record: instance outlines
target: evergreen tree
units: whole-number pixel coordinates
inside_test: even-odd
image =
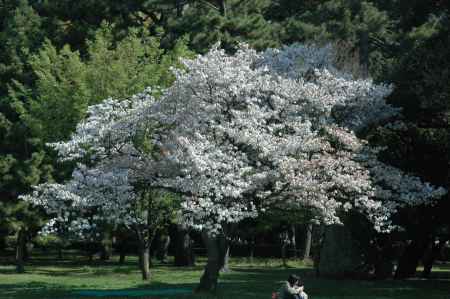
[[[6,12],[6,17],[3,21],[0,37],[0,172],[1,179],[0,184],[0,201],[2,237],[15,234],[17,238],[16,246],[17,270],[23,273],[23,263],[25,242],[40,224],[40,213],[34,209],[30,209],[28,205],[17,200],[17,195],[30,190],[30,186],[45,180],[51,180],[51,168],[45,158],[43,150],[37,139],[33,138],[29,129],[22,122],[19,116],[20,112],[9,96],[8,91],[14,82],[22,82],[29,85],[33,80],[33,75],[27,61],[40,45],[43,39],[43,32],[41,28],[42,20],[25,0],[21,0],[14,9]],[[14,3],[8,3],[12,9]]]
[[[399,167],[417,173],[431,182],[445,186],[450,187],[450,66],[448,61],[450,40],[448,19],[434,28],[430,37],[420,42],[416,41],[415,46],[401,58],[393,73],[393,80],[397,87],[390,99],[392,103],[403,108],[405,118],[402,125],[397,128],[379,128],[376,137],[376,141],[388,146],[385,159],[391,163],[397,163]],[[448,196],[440,201],[438,205],[427,208],[418,208],[405,210],[399,220],[406,229],[404,238],[412,240],[401,259],[396,275],[399,279],[415,275],[417,266],[427,247],[432,245],[440,239],[442,243],[450,238],[450,224],[447,213],[450,203]]]
[[[193,1],[184,11],[183,15],[179,16],[168,18],[165,30],[167,32],[166,39],[170,45],[170,40],[185,35],[189,35],[189,46],[197,52],[204,53],[215,43],[220,42],[222,47],[229,51],[235,51],[238,42],[244,42],[249,44],[253,47],[260,50],[269,47],[275,47],[279,45],[277,35],[277,26],[272,26],[264,17],[263,11],[267,8],[270,1],[253,0],[247,1],[227,0],[229,1]]]
[[[2,49],[0,71],[2,77],[0,109],[0,174],[2,178],[0,185],[0,200],[1,204],[3,236],[15,233],[18,239],[18,258],[23,256],[22,245],[40,226],[39,210],[29,209],[28,205],[18,200],[17,196],[29,191],[30,187],[44,181],[61,180],[70,171],[71,165],[56,166],[54,154],[44,145],[48,142],[68,138],[78,122],[84,117],[88,105],[96,103],[108,97],[123,97],[140,91],[149,86],[167,87],[173,79],[169,67],[178,63],[178,56],[189,54],[183,42],[176,43],[173,50],[167,51],[160,49],[158,39],[148,35],[145,30],[129,29],[125,37],[118,40],[113,26],[104,25],[96,31],[92,40],[86,42],[86,54],[82,55],[67,45],[60,50],[48,39],[44,41],[45,32],[42,26],[42,18],[23,0],[6,22],[0,36]],[[18,260],[18,270],[23,271],[23,261]]]

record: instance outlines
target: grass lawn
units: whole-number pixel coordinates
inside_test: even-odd
[[[15,274],[13,266],[9,265],[0,266],[0,299],[39,299],[94,298],[77,295],[73,292],[84,290],[133,290],[167,288],[194,288],[198,281],[202,271],[201,265],[196,267],[188,268],[177,268],[165,265],[156,265],[152,270],[153,277],[150,283],[143,282],[136,268],[135,259],[131,258],[125,265],[118,265],[117,260],[105,263],[90,263],[82,259],[62,260],[39,258],[27,265],[25,274]],[[216,298],[245,299],[258,299],[271,298],[271,294],[289,274],[294,273],[301,275],[305,282],[306,290],[309,294],[311,299],[355,299],[359,298],[378,299],[450,299],[450,269],[446,267],[439,268],[434,280],[378,281],[346,280],[332,280],[315,278],[313,270],[309,267],[291,260],[289,269],[282,268],[279,260],[259,260],[251,265],[241,260],[234,259],[232,263],[232,271],[221,275],[220,282],[220,289]],[[210,298],[204,295],[177,295],[176,296],[136,297],[132,298],[174,298],[191,299]],[[124,297],[101,297],[105,298],[126,298]]]

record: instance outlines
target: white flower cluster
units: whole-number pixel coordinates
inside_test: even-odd
[[[184,61],[185,70],[175,70],[176,80],[156,101],[149,90],[126,100],[109,100],[89,108],[89,117],[79,125],[70,141],[53,144],[63,160],[83,160],[93,168],[79,167],[74,173],[72,181],[64,185],[47,184],[36,187],[36,193],[26,198],[54,212],[60,212],[62,204],[69,196],[71,204],[96,208],[101,218],[128,223],[141,221],[132,208],[136,197],[133,187],[137,183],[156,188],[165,188],[183,195],[182,213],[187,224],[214,233],[220,231],[223,224],[240,221],[245,218],[257,216],[257,210],[277,205],[313,209],[324,223],[340,223],[340,213],[353,209],[366,213],[379,231],[391,229],[390,216],[401,206],[425,204],[445,194],[446,190],[431,186],[377,160],[377,151],[355,134],[396,114],[398,110],[385,103],[385,97],[392,91],[390,86],[374,84],[371,80],[356,80],[332,67],[333,53],[330,47],[319,48],[295,45],[280,50],[268,50],[262,54],[244,47],[232,56],[217,48],[194,59]]]

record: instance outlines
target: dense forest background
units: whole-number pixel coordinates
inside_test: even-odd
[[[73,165],[56,163],[56,154],[47,147],[46,143],[68,138],[78,122],[84,117],[88,106],[109,97],[126,97],[142,90],[147,86],[168,86],[173,79],[169,67],[178,65],[178,58],[204,53],[217,42],[231,53],[243,42],[259,50],[294,43],[334,44],[339,65],[358,77],[393,84],[395,88],[388,101],[403,109],[402,121],[406,124],[401,133],[384,128],[375,128],[366,134],[371,142],[385,147],[383,157],[387,162],[415,174],[436,185],[450,188],[450,0],[374,0],[368,1],[346,0],[272,0],[132,0],[124,1],[90,0],[68,1],[0,0],[0,250],[15,247],[20,270],[27,254],[27,247],[45,222],[46,214],[17,199],[19,195],[29,192],[32,185],[48,181],[63,181],[70,173]],[[373,266],[376,275],[381,278],[388,276],[394,260],[399,262],[395,275],[400,278],[413,276],[420,261],[425,265],[424,276],[429,275],[433,261],[450,237],[450,200],[448,196],[433,206],[413,208],[402,211],[394,221],[404,227],[404,231],[386,235],[377,234],[365,225],[362,219],[350,216],[346,219],[350,229],[352,238],[366,254],[365,264]],[[252,232],[241,228],[239,240],[273,230],[295,241],[295,228],[311,239],[311,226],[306,215],[282,218],[275,216],[257,220]]]

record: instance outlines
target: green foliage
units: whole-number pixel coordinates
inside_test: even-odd
[[[7,15],[0,33],[0,133],[0,195],[2,235],[15,233],[18,228],[26,228],[31,233],[35,232],[41,224],[40,212],[17,200],[18,195],[29,192],[32,185],[64,178],[70,171],[70,167],[56,165],[56,157],[46,148],[45,143],[68,138],[78,122],[84,117],[88,106],[109,97],[119,97],[123,98],[141,91],[148,86],[166,87],[174,80],[169,68],[179,64],[178,57],[190,55],[183,41],[176,42],[171,50],[160,49],[159,39],[151,36],[145,29],[127,28],[119,39],[115,27],[105,23],[92,34],[92,39],[85,42],[83,54],[67,45],[61,48],[52,41],[43,37],[54,37],[55,32],[46,31],[49,20],[40,17],[26,1],[20,1],[11,12],[6,12],[0,7],[1,13]],[[56,37],[56,44],[61,41]]]
[[[218,41],[229,51],[235,51],[237,42],[245,42],[258,49],[296,42],[317,43],[332,42],[337,45],[340,65],[359,77],[362,73],[361,65],[368,65],[370,75],[377,80],[394,82],[396,89],[390,100],[394,104],[403,108],[408,129],[399,133],[381,128],[372,134],[372,142],[389,146],[384,155],[385,160],[406,170],[411,171],[436,184],[448,186],[450,181],[449,82],[449,16],[450,0],[327,0],[323,1],[259,0],[242,1],[236,0],[137,0],[125,1],[89,0],[71,1],[67,0],[47,1],[5,0],[0,3],[0,235],[10,234],[14,238],[18,228],[29,227],[31,231],[38,227],[42,220],[38,211],[16,200],[18,195],[29,192],[30,186],[41,182],[64,179],[71,167],[57,165],[55,155],[45,147],[45,143],[68,138],[79,120],[85,116],[87,106],[109,97],[123,98],[142,90],[147,86],[169,86],[173,79],[168,67],[176,65],[179,56],[191,55],[186,46],[201,54]],[[434,208],[407,212],[403,223],[415,223],[418,227],[425,222],[436,227],[436,231],[448,231],[450,224],[445,214],[449,207],[448,198]],[[271,216],[246,225],[249,234],[288,222],[306,222],[312,216],[296,211],[285,217],[285,210],[275,211]],[[140,143],[142,150],[162,154],[146,142],[148,132],[144,132],[136,142]],[[160,208],[169,211],[177,200],[161,197]],[[368,244],[361,232],[357,238]],[[416,229],[410,231],[413,237]]]
[[[33,239],[33,243],[37,245],[40,248],[42,248],[46,250],[51,249],[55,250],[56,249],[60,249],[68,245],[68,242],[62,238],[55,235],[39,235]]]
[[[29,69],[27,62],[30,56],[41,44],[46,33],[42,30],[42,19],[28,3],[26,0],[20,0],[16,7],[10,11],[6,11],[2,24],[2,29],[0,33],[0,97],[3,97],[7,92],[7,84],[11,82],[11,78],[29,84],[32,79],[29,75]]]
[[[11,103],[10,99],[7,95],[10,85],[14,79],[28,85],[34,80],[27,61],[35,50],[38,49],[45,35],[42,29],[42,19],[30,5],[24,0],[19,1],[4,1],[0,8],[2,19],[0,35],[0,225],[3,236],[10,234],[14,235],[19,229],[26,229],[30,232],[35,231],[41,223],[39,211],[34,210],[26,204],[17,201],[17,197],[20,193],[28,191],[31,185],[40,182],[41,178],[50,179],[51,168],[46,165],[41,149],[34,152],[34,140],[30,135],[28,129],[20,122],[16,109]]]
[[[223,2],[226,7],[226,13],[222,12],[219,8],[212,5],[204,4],[208,1],[196,1],[188,6],[185,10],[182,16],[174,16],[169,18],[165,27],[167,34],[165,40],[180,36],[189,35],[189,47],[196,51],[201,53],[205,52],[215,43],[220,42],[222,47],[230,51],[235,50],[238,42],[244,42],[249,44],[256,49],[263,49],[269,47],[275,47],[279,45],[278,40],[276,36],[278,27],[272,26],[264,17],[263,12],[268,6],[270,1],[260,0],[243,1],[232,0]]]
[[[32,99],[27,99],[25,110],[21,115],[24,122],[32,129],[33,135],[50,142],[67,139],[79,121],[84,118],[88,106],[99,102],[110,97],[125,98],[130,95],[140,92],[148,86],[156,86],[167,87],[173,80],[169,67],[178,64],[178,57],[190,54],[180,41],[173,50],[166,52],[159,48],[159,39],[150,36],[142,30],[132,29],[124,39],[115,42],[112,32],[113,26],[105,24],[96,32],[94,39],[87,42],[87,56],[83,59],[78,51],[74,51],[67,45],[58,51],[47,39],[39,53],[31,57],[30,64],[36,78],[34,89],[32,93],[22,85],[16,82],[15,101],[21,103],[25,102],[17,95],[21,91],[26,90],[25,95],[31,95]],[[64,118],[59,117],[64,114]]]
[[[448,58],[450,54],[450,36],[448,20],[441,19],[439,23],[431,26],[427,22],[420,28],[413,29],[414,33],[429,31],[410,42],[410,48],[399,58],[392,73],[392,80],[396,87],[390,98],[391,103],[402,108],[404,117],[405,126],[403,130],[392,130],[381,127],[372,135],[372,141],[388,147],[383,154],[386,161],[408,171],[415,173],[434,184],[450,188],[450,64]],[[404,238],[411,239],[418,239],[423,235],[444,238],[448,238],[450,223],[447,212],[450,206],[450,199],[448,195],[437,202],[435,206],[410,209],[403,210],[396,220],[406,228]]]

